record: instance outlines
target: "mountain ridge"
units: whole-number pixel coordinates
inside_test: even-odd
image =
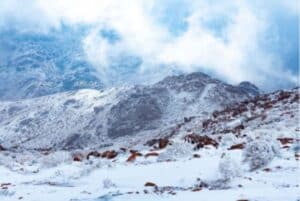
[[[15,102],[0,102],[0,109],[1,117],[0,120],[0,140],[4,146],[9,147],[22,146],[26,148],[45,148],[72,149],[81,148],[89,146],[98,146],[112,142],[119,137],[130,136],[140,137],[145,136],[149,137],[164,130],[181,121],[184,116],[198,116],[203,117],[217,109],[220,109],[231,104],[253,97],[253,92],[248,92],[242,87],[229,85],[218,80],[214,79],[203,73],[192,73],[187,75],[170,76],[155,84],[146,86],[138,85],[134,86],[120,87],[100,91],[94,90],[81,90],[77,91],[60,93],[32,99],[28,99]]]

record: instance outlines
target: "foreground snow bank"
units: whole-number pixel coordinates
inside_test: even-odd
[[[189,157],[174,161],[169,161],[157,162],[152,159],[141,159],[133,163],[126,162],[126,157],[121,157],[115,161],[109,161],[105,159],[95,159],[93,163],[81,162],[72,162],[64,163],[55,167],[47,168],[39,167],[39,171],[24,172],[13,170],[0,166],[0,181],[1,185],[0,194],[0,200],[7,201],[23,200],[38,201],[42,200],[59,201],[75,200],[82,201],[98,201],[111,200],[115,201],[136,200],[165,200],[169,201],[174,200],[187,200],[191,201],[196,200],[236,200],[278,201],[295,200],[299,199],[299,171],[298,162],[291,151],[285,150],[281,158],[275,158],[265,169],[261,169],[254,171],[248,171],[248,166],[242,163],[242,150],[234,150],[225,152],[235,163],[239,165],[238,169],[240,173],[231,178],[225,186],[215,189],[205,186],[219,179],[222,175],[219,170],[220,161],[224,161],[224,149],[217,149],[210,147],[194,152],[201,156],[199,158]],[[35,165],[19,164],[19,168],[22,170],[33,168]],[[146,182],[154,185],[145,186]]]

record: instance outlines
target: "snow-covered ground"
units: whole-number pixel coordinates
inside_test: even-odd
[[[192,200],[238,200],[285,201],[289,200],[291,201],[300,199],[299,188],[299,164],[295,157],[293,152],[286,149],[281,149],[281,156],[276,158],[264,168],[254,171],[249,171],[247,164],[241,162],[242,150],[235,150],[227,151],[223,148],[216,149],[210,146],[195,152],[200,155],[200,159],[189,156],[173,161],[156,162],[156,157],[148,157],[150,158],[139,157],[137,161],[133,162],[126,162],[127,155],[119,156],[115,161],[106,159],[95,158],[92,160],[86,160],[79,162],[75,162],[67,161],[55,167],[47,168],[42,168],[41,163],[37,163],[26,161],[22,164],[14,164],[14,171],[0,165],[0,182],[1,184],[0,197],[2,201],[28,200],[32,201],[51,200],[55,201],[78,200],[100,201],[109,200]],[[219,165],[223,152],[230,156],[237,166],[239,174],[231,180],[223,187],[212,189],[206,187],[198,188],[201,182],[212,183],[216,182],[221,177],[219,169]],[[148,187],[144,186],[147,182],[151,182],[157,185],[157,187]]]

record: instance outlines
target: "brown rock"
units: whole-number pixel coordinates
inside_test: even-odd
[[[192,189],[192,192],[197,192],[202,190],[202,188],[201,187],[197,187],[197,188]]]
[[[10,183],[2,183],[1,182],[0,187],[7,187],[13,185]]]
[[[151,153],[147,153],[145,156],[145,158],[147,158],[151,156],[159,156],[159,153],[155,152],[149,152]]]
[[[87,155],[87,159],[88,161],[91,156],[96,157],[101,157],[101,153],[100,153],[96,151],[91,151],[93,152],[89,152]]]
[[[131,152],[131,155],[128,157],[127,162],[134,162],[138,156],[142,156],[142,154],[138,152]]]
[[[137,156],[142,156],[144,155],[136,150],[130,150],[131,155],[132,154],[135,154]]]
[[[157,185],[155,183],[151,182],[146,182],[144,186],[149,187],[156,187]]]
[[[112,151],[108,153],[107,157],[108,159],[112,159],[116,157],[118,154],[116,151]]]
[[[239,143],[241,144],[237,144],[233,145],[229,148],[227,149],[229,150],[242,149],[246,148],[245,147],[245,144],[243,143]]]
[[[190,134],[184,137],[185,142],[186,141],[193,144],[197,144],[195,148],[197,149],[202,148],[205,146],[210,145],[215,146],[213,147],[217,148],[219,144],[218,143],[218,142],[211,138],[205,135],[206,136],[202,136],[194,134]]]
[[[278,96],[278,101],[280,101],[288,98],[292,95],[291,94],[290,92],[281,91]]]
[[[271,172],[271,169],[270,168],[266,168],[262,170],[266,172]]]
[[[163,149],[164,148],[168,145],[169,141],[169,140],[165,138],[163,139],[159,139],[159,149]]]
[[[101,157],[104,158],[111,159],[115,158],[118,154],[116,151],[112,150],[110,151],[106,151],[103,153],[102,153]]]
[[[281,144],[284,145],[288,144],[293,143],[294,139],[292,138],[277,138],[278,142],[279,140]]]
[[[80,162],[83,160],[83,155],[81,154],[74,154],[73,157],[73,161]]]
[[[83,160],[79,157],[77,156],[75,156],[74,158],[73,156],[73,161],[79,162]]]

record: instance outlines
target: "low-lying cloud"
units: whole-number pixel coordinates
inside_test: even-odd
[[[50,1],[38,0],[8,0],[0,2],[0,29],[14,28],[20,31],[29,31],[47,33],[53,29],[59,29],[63,23],[71,26],[86,25],[90,26],[90,31],[82,42],[83,47],[89,60],[95,67],[101,77],[110,76],[113,70],[111,64],[125,55],[141,59],[141,64],[135,72],[138,76],[134,76],[130,79],[140,79],[144,76],[150,79],[164,75],[174,71],[183,72],[203,71],[235,85],[244,80],[248,80],[267,90],[282,87],[296,85],[298,81],[298,21],[299,9],[294,0],[282,1],[275,1],[264,3],[260,1],[216,1],[170,0],[157,1],[153,0],[130,0],[126,1],[110,0],[54,0]],[[107,36],[100,32],[104,30],[109,31]],[[280,13],[286,13],[283,18]],[[290,22],[287,27],[281,27]],[[273,51],[277,49],[281,51]]]

